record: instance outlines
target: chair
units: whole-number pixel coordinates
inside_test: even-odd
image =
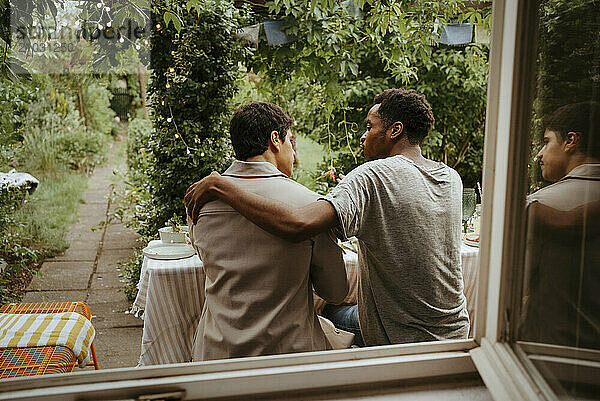
[[[72,372],[77,363],[76,357],[68,347],[60,346],[41,346],[41,347],[7,348],[0,349],[0,378],[39,375]],[[84,302],[50,302],[48,303],[16,303],[6,304],[0,307],[0,313],[25,314],[38,314],[72,312],[79,313],[91,321],[91,314],[90,307]],[[91,346],[92,361],[87,366],[94,366],[95,370],[100,370],[93,341]]]

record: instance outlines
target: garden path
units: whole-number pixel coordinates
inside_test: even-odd
[[[133,253],[133,248],[138,247],[137,234],[120,223],[108,223],[108,216],[112,207],[109,196],[120,183],[116,180],[113,169],[125,170],[123,150],[126,141],[116,141],[109,152],[108,163],[96,169],[88,181],[88,187],[84,195],[84,202],[80,207],[78,221],[70,227],[67,239],[70,243],[69,249],[61,256],[45,261],[40,269],[41,275],[36,275],[27,289],[23,302],[78,301],[89,303],[92,314],[92,322],[96,330],[95,343],[100,369],[123,367],[131,367],[137,364],[140,353],[143,321],[125,312],[129,310],[130,304],[125,295],[116,265],[118,261],[128,259]],[[102,221],[106,222],[101,228],[92,232],[91,227],[98,227]]]

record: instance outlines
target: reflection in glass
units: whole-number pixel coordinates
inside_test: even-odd
[[[467,222],[473,215],[475,211],[476,203],[476,194],[474,188],[467,188],[463,190],[462,207],[462,216],[463,224],[466,227]]]
[[[517,320],[517,341],[547,382],[558,394],[596,397],[600,386],[600,243],[598,210],[600,201],[600,105],[599,101],[600,47],[600,5],[598,1],[577,1],[551,0],[540,2],[539,15],[537,85],[532,117],[529,195],[527,199],[527,229],[525,261],[518,300],[521,312]]]

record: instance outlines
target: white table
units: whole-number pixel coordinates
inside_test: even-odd
[[[204,284],[203,266],[198,256],[193,256],[185,259],[171,260],[155,260],[144,257],[138,288],[138,293],[133,306],[132,312],[137,313],[143,311],[144,326],[142,338],[141,353],[138,366],[189,362],[192,357],[194,336],[201,316],[203,304]],[[151,241],[151,245],[156,241]]]

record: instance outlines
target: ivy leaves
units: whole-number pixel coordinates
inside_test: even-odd
[[[231,2],[214,0],[206,1],[198,0],[191,5],[183,1],[175,2],[158,1],[153,3],[153,26],[165,24],[161,29],[153,32],[152,39],[152,77],[148,91],[152,112],[154,129],[147,133],[148,156],[138,170],[139,181],[147,184],[152,192],[144,193],[145,209],[137,212],[136,219],[144,224],[141,230],[144,234],[152,234],[175,214],[185,217],[182,198],[188,186],[214,170],[222,171],[230,161],[232,153],[225,124],[230,114],[229,102],[236,90],[235,84],[239,74],[237,61],[246,54],[241,44],[231,33],[238,25],[238,16]]]

